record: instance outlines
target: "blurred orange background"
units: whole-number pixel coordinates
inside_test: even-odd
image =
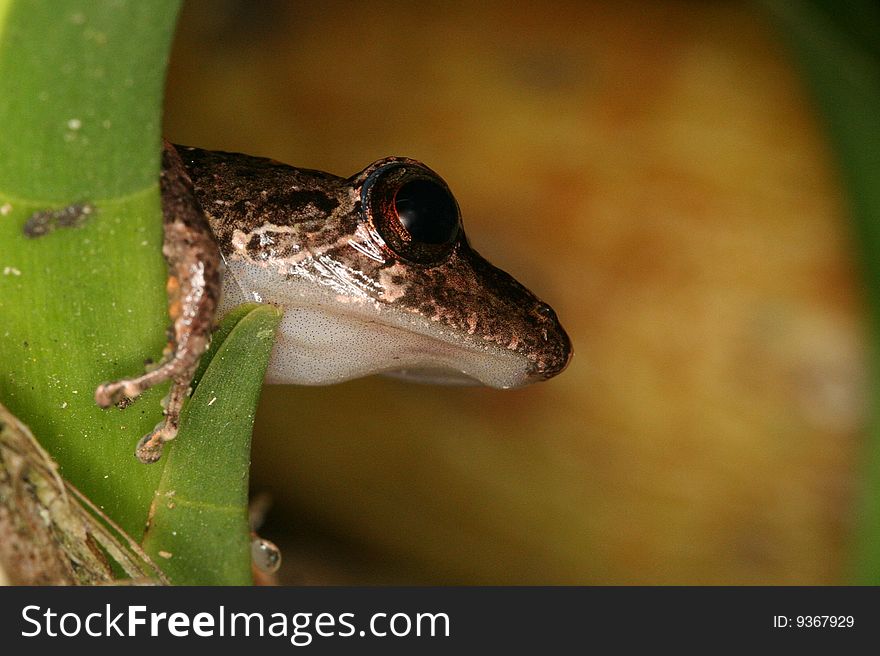
[[[304,3],[188,0],[183,11],[170,67],[165,134],[178,143],[256,154],[348,176],[379,157],[394,154],[418,158],[442,174],[456,194],[472,245],[553,305],[574,342],[576,356],[566,373],[546,383],[516,391],[418,386],[376,377],[325,388],[270,387],[265,390],[254,440],[252,488],[271,493],[274,504],[262,533],[283,547],[285,583],[666,584],[819,584],[843,582],[858,487],[866,398],[864,309],[845,205],[827,140],[803,82],[770,22],[751,4],[735,2]]]

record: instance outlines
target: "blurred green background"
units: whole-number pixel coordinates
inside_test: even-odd
[[[507,270],[553,305],[572,338],[577,356],[564,374],[546,383],[515,391],[417,386],[378,377],[325,388],[271,387],[264,390],[253,447],[253,490],[270,492],[274,504],[262,533],[285,551],[284,583],[646,583],[819,584],[843,582],[856,515],[868,403],[866,311],[845,202],[828,140],[805,85],[774,25],[755,5],[737,2],[318,2],[187,0],[181,17],[169,71],[165,133],[178,143],[270,156],[295,165],[350,175],[378,157],[394,154],[419,158],[444,176],[459,200],[470,241],[489,260]]]

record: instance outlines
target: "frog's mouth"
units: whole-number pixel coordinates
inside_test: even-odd
[[[462,372],[449,369],[423,367],[425,368],[414,368],[391,370],[382,373],[386,376],[416,383],[455,386],[472,386],[483,385],[481,381]]]
[[[484,385],[499,388],[517,387],[531,382],[530,363],[524,356],[490,345],[478,347],[433,326],[420,317],[382,315],[382,319],[362,306],[348,306],[343,309],[317,305],[285,308],[266,378],[268,383],[316,385],[330,384],[374,374],[384,374],[416,382],[453,385]]]
[[[418,382],[457,385],[480,384],[497,388],[518,387],[554,376],[567,366],[572,345],[552,310],[506,274],[479,259],[477,272],[481,277],[458,274],[478,291],[457,299],[447,299],[439,314],[400,300],[377,301],[351,288],[280,277],[269,268],[228,262],[222,307],[229,308],[242,302],[273,298],[285,308],[266,378],[268,383],[326,385],[374,374],[385,374]],[[444,296],[438,290],[431,298]]]

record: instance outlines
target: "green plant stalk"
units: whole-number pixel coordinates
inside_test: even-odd
[[[162,478],[150,511],[149,527],[144,538],[144,549],[160,566],[173,583],[195,585],[247,585],[252,583],[247,505],[250,458],[250,437],[261,387],[281,312],[272,306],[241,306],[225,317],[217,331],[198,385],[182,416],[182,428],[177,438],[166,450]]]
[[[160,420],[162,389],[152,390],[126,411],[97,409],[92,396],[99,382],[142,371],[145,357],[160,358],[167,322],[158,184],[161,112],[165,68],[178,8],[178,0],[6,0],[0,7],[0,320],[0,399],[38,435],[67,478],[134,537],[142,535],[146,514],[161,471],[140,465],[132,456],[134,444]],[[80,228],[62,228],[40,238],[26,239],[22,229],[32,212],[86,202],[97,209]]]
[[[145,538],[146,546],[176,584],[243,584],[251,583],[247,501],[250,438],[254,413],[280,312],[273,308],[248,306],[233,311],[221,324],[197,374],[201,381],[184,412],[180,434],[158,465],[146,466],[134,459],[134,444],[161,419],[160,400],[168,385],[149,391],[127,409],[98,410],[92,397],[99,382],[142,372],[145,357],[161,358],[168,322],[158,183],[161,105],[165,66],[178,7],[177,0],[59,0],[0,0],[0,219],[0,399],[34,431],[61,466],[62,474],[130,535]],[[84,203],[95,208],[79,226],[58,228],[42,237],[27,238],[24,229],[32,213]]]
[[[799,2],[783,2],[779,0],[763,0],[762,4],[768,8],[781,27],[803,70],[828,127],[831,140],[836,150],[843,181],[847,190],[857,243],[860,249],[871,318],[872,350],[872,417],[864,462],[866,479],[863,498],[859,501],[856,536],[851,561],[851,582],[862,584],[880,585],[880,7],[875,3],[864,0],[836,3],[825,0],[803,0]]]

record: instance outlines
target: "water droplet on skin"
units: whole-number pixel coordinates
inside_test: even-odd
[[[251,546],[251,554],[254,565],[262,572],[269,574],[277,572],[281,564],[281,552],[275,544],[268,540],[256,536],[252,539]]]

